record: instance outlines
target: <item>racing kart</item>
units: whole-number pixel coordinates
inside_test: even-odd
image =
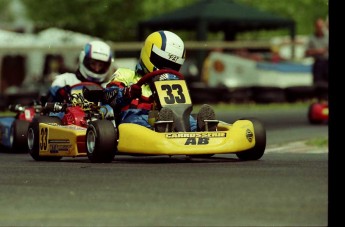
[[[216,154],[235,154],[240,160],[258,160],[263,156],[266,145],[266,132],[264,126],[258,119],[252,118],[235,120],[232,124],[217,120],[205,120],[206,131],[191,131],[189,117],[193,109],[192,103],[186,83],[182,74],[172,70],[158,70],[144,76],[136,84],[140,86],[148,83],[153,91],[154,106],[149,115],[152,128],[148,128],[134,123],[125,123],[117,124],[115,119],[98,118],[93,120],[88,120],[87,128],[74,125],[65,125],[51,119],[38,119],[30,124],[28,140],[30,154],[36,160],[58,160],[62,157],[69,156],[74,157],[86,155],[91,162],[111,162],[115,155],[151,155],[184,155],[190,157],[210,157]],[[159,110],[164,107],[173,110],[173,119],[168,121],[158,121]],[[179,80],[158,80],[165,74],[175,74]],[[165,132],[158,131],[162,126],[166,128]],[[215,125],[216,131],[207,131],[207,128],[214,128]]]
[[[110,128],[114,129],[116,128],[114,116],[111,107],[107,105],[101,105],[100,101],[104,95],[102,87],[98,84],[87,82],[82,82],[71,87],[68,93],[70,97],[68,98],[67,102],[62,103],[58,102],[47,102],[42,109],[43,115],[34,118],[28,128],[28,136],[27,141],[29,153],[34,160],[39,161],[57,161],[64,157],[82,157],[87,156],[85,140],[86,130],[89,122],[96,120],[103,119],[112,124]],[[115,156],[112,155],[99,157],[103,160],[109,162]]]
[[[313,124],[317,124],[328,123],[329,115],[329,111],[328,102],[326,101],[324,102],[314,102],[309,106],[308,113],[308,117],[309,123]]]
[[[30,123],[34,117],[40,115],[42,107],[40,103],[34,100],[31,105],[20,105],[22,104],[9,105],[8,110],[12,112],[14,116],[0,117],[0,144],[12,152],[20,152],[24,151],[27,152],[27,133],[28,127]]]

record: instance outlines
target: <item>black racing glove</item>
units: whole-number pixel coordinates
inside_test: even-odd
[[[71,87],[68,85],[67,85],[63,87],[58,90],[57,93],[56,98],[59,102],[70,101]]]
[[[119,89],[118,87],[114,86],[110,87],[108,87],[104,89],[104,102],[109,104],[116,100]]]

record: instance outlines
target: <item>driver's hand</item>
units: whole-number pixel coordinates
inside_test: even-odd
[[[69,101],[69,97],[71,93],[71,89],[69,85],[67,85],[61,88],[57,91],[57,96],[56,98],[61,102],[65,101]]]
[[[130,87],[126,88],[125,92],[125,96],[126,95],[132,99],[139,98],[140,98],[140,97],[142,93],[141,87],[139,85],[135,84],[131,85]]]

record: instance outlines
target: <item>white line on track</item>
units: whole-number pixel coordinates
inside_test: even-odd
[[[306,141],[298,141],[296,142],[292,142],[287,144],[277,145],[273,145],[266,147],[265,153],[328,153],[328,148],[327,146],[323,146],[321,147],[308,145],[307,146]]]

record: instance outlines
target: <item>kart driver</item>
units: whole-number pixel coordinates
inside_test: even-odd
[[[184,43],[181,38],[174,33],[169,31],[155,31],[147,37],[141,50],[140,58],[136,66],[134,71],[126,68],[119,68],[114,74],[112,79],[107,86],[106,91],[107,102],[113,107],[115,113],[120,112],[119,119],[119,123],[135,123],[144,126],[148,128],[152,128],[148,120],[148,116],[149,112],[152,108],[153,103],[152,92],[149,85],[138,86],[136,84],[142,76],[159,69],[170,69],[179,71],[185,60],[185,51]],[[190,123],[191,131],[204,131],[205,124],[204,119],[215,119],[215,114],[212,108],[208,105],[203,105],[197,116],[197,121],[190,115]],[[171,109],[167,108],[162,108],[158,115],[158,120],[163,121],[173,120],[173,113]],[[164,75],[170,79],[178,79],[176,75],[170,74]]]
[[[70,87],[77,84],[84,82],[91,82],[105,87],[115,70],[113,55],[112,51],[109,45],[102,41],[95,40],[97,41],[92,41],[86,44],[85,45],[79,56],[79,66],[75,73],[64,73],[56,76],[49,89],[47,96],[41,98],[43,106],[46,102],[63,102],[68,100],[68,95],[70,92]]]

